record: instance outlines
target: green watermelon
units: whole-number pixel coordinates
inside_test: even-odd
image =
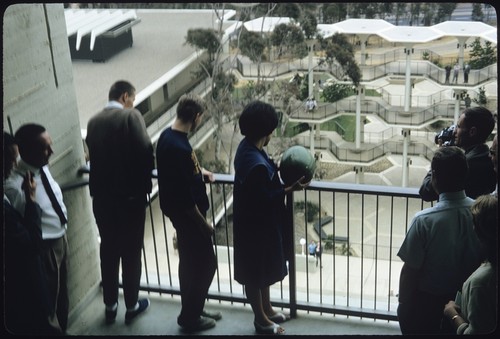
[[[299,145],[295,145],[286,150],[282,155],[279,168],[281,178],[286,186],[288,186],[299,180],[303,175],[305,178],[305,182],[312,180],[316,169],[316,162],[312,154],[304,147]]]

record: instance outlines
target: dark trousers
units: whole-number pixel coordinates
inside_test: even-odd
[[[448,328],[443,326],[443,313],[444,307],[449,300],[454,300],[455,296],[453,295],[434,295],[420,291],[416,291],[411,301],[399,305],[397,311],[398,318],[402,334],[443,334],[447,333]]]
[[[173,225],[176,230],[179,258],[179,278],[181,297],[181,303],[182,307],[178,319],[178,324],[191,324],[197,320],[202,313],[209,288],[212,282],[216,269],[216,260],[211,237],[201,232],[198,226],[194,225],[187,220],[176,218],[171,218]]]
[[[120,260],[122,269],[122,281],[125,304],[128,309],[135,306],[138,300],[142,265],[141,258],[141,251],[143,244],[146,209],[146,198],[117,199],[93,198],[93,209],[101,239],[100,252],[103,300],[105,305],[113,305],[118,301]]]
[[[49,318],[50,325],[53,327],[55,332],[66,332],[68,321],[69,301],[67,285],[68,267],[68,244],[66,235],[57,239],[49,239],[43,241],[43,248],[41,257],[45,272],[49,297],[49,304],[53,306],[52,314]]]

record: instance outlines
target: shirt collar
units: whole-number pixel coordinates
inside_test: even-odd
[[[109,101],[107,105],[106,104],[105,108],[116,108],[123,109],[124,107],[121,103],[115,100],[110,100],[112,101]]]
[[[458,200],[466,198],[466,195],[465,190],[460,190],[462,191],[452,192],[444,192],[440,194],[439,195],[439,201],[450,200]]]
[[[23,176],[24,176],[27,171],[31,171],[33,173],[37,175],[40,174],[40,168],[37,168],[30,165],[23,160],[21,158],[18,162],[17,166],[14,170],[14,171]],[[47,166],[42,166],[45,167]]]

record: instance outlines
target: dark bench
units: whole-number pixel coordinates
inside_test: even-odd
[[[326,216],[315,222],[313,226],[316,233],[319,235],[321,234],[321,239],[327,239],[328,237],[327,233],[321,228],[325,225],[333,221],[334,223],[334,218],[331,216]],[[334,242],[337,243],[347,243],[348,241],[348,237],[344,236],[334,236]]]
[[[326,233],[322,228],[322,227],[330,222],[335,220],[334,219],[332,216],[324,216],[326,217],[322,217],[321,219],[314,223],[314,229],[318,235],[321,235],[321,239],[327,239],[328,235]]]

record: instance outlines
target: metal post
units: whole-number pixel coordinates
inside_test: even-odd
[[[293,193],[286,194],[286,218],[285,222],[288,227],[285,228],[292,234],[286,234],[284,243],[285,249],[285,258],[288,253],[288,270],[289,284],[290,306],[289,304],[291,318],[296,318],[297,314],[297,298],[296,294],[297,290],[296,271],[295,252],[295,236],[294,213],[294,204]]]
[[[404,136],[403,143],[403,150],[402,169],[403,173],[402,174],[402,187],[407,187],[408,185],[409,162],[408,159],[408,148],[410,136],[410,130],[408,129],[403,129],[402,132],[403,138]]]
[[[406,64],[405,85],[405,91],[404,110],[405,112],[409,112],[410,108],[411,96],[410,92],[411,90],[411,57],[412,49],[410,45],[409,45],[405,48],[406,60]]]
[[[355,135],[355,139],[356,149],[360,149],[361,137],[361,97],[363,89],[363,87],[362,86],[358,86],[356,101],[356,118]]]

